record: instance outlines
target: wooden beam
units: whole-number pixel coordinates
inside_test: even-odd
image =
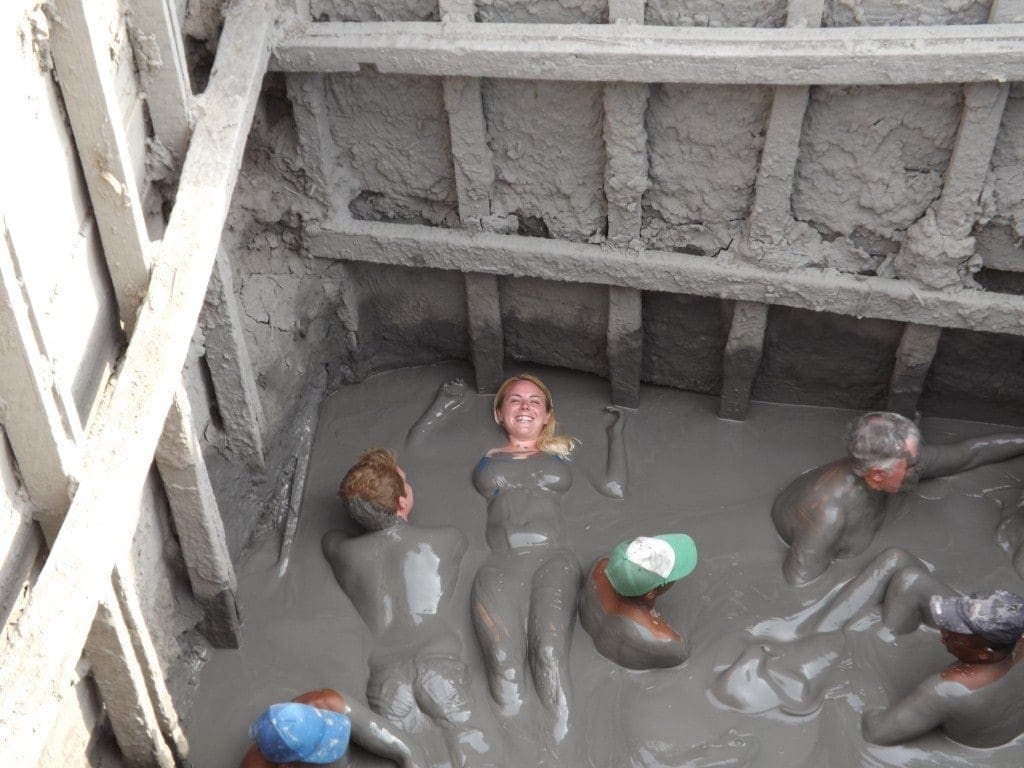
[[[748,238],[768,243],[781,243],[785,229],[791,219],[791,199],[802,128],[809,95],[809,87],[804,85],[776,87],[767,123],[765,140],[761,155],[753,202],[747,222]],[[786,23],[789,28],[819,27],[825,0],[790,0]]]
[[[326,91],[326,75],[314,73],[289,73],[286,78],[286,87],[293,109],[299,145],[299,156],[309,181],[309,193],[322,204],[328,218],[346,222],[352,218],[348,205],[359,192],[359,187],[338,161],[337,151],[330,130],[327,118]]]
[[[639,393],[642,358],[643,335],[642,328],[642,294],[639,290],[610,286],[609,291],[608,323],[607,334],[608,373],[613,404],[634,408],[639,405]]]
[[[0,729],[9,736],[0,748],[0,756],[14,764],[35,764],[57,709],[53,691],[69,680],[117,558],[127,550],[139,519],[137,500],[163,428],[205,294],[269,55],[273,18],[266,0],[239,1],[228,11],[212,75],[184,165],[175,208],[153,269],[153,276],[104,419],[87,446],[86,473],[29,601],[3,651],[5,662],[0,671]]]
[[[936,352],[942,329],[937,327],[909,323],[905,325],[897,351],[895,365],[891,376],[886,409],[911,418],[915,415],[926,378]]]
[[[157,718],[152,706],[142,671],[137,661],[131,639],[116,604],[112,607],[102,602],[97,608],[87,642],[89,660],[119,747],[128,766],[135,768],[175,768],[174,756],[163,739]]]
[[[120,575],[131,572],[125,557],[115,569],[110,596],[101,600],[101,604],[106,604],[114,615],[120,614],[120,619],[127,629],[160,731],[173,756],[177,768],[190,768],[188,757],[190,750],[176,709],[165,681],[163,667],[147,627],[134,581],[125,579]]]
[[[881,85],[1024,80],[1024,35],[1020,24],[963,26],[735,29],[627,25],[398,22],[295,22],[276,48],[271,68],[291,72],[354,72],[362,65],[374,65],[380,72],[434,76],[485,77],[586,82],[685,83],[754,85]]]
[[[494,172],[491,154],[487,141],[482,102],[480,82],[479,78],[445,78],[443,84],[445,106],[447,110],[450,132],[460,219],[463,227],[481,228],[491,212],[490,203],[491,188],[494,181]]]
[[[62,408],[53,394],[51,372],[39,348],[40,341],[28,298],[23,292],[23,283],[4,219],[0,215],[0,371],[0,415],[31,500],[38,509],[66,509],[79,473],[79,456],[72,414]]]
[[[613,83],[604,86],[605,191],[608,213],[608,241],[617,246],[637,250],[641,247],[642,197],[650,185],[648,170],[647,139],[645,120],[648,98],[648,85],[632,83]],[[607,344],[607,361],[612,403],[634,408],[639,405],[639,391],[642,361],[642,294],[635,289],[610,286],[608,290]],[[620,0],[609,5],[609,21],[621,28],[644,23],[645,0]]]
[[[463,227],[481,228],[485,219],[490,215],[490,195],[494,177],[493,163],[487,140],[479,78],[445,78],[443,83],[444,99],[449,125],[460,218]],[[439,0],[439,12],[446,22],[474,23],[476,3],[471,0]]]
[[[723,378],[719,412],[720,418],[740,420],[745,418],[752,388],[762,356],[768,311],[768,305],[761,303],[740,301],[735,303],[730,331],[723,353]]]
[[[234,570],[228,550],[223,524],[205,463],[202,459],[201,443],[194,429],[189,402],[183,387],[179,386],[174,395],[174,406],[170,410],[156,457],[156,461],[168,499],[193,592],[207,616],[202,632],[215,648],[238,648],[241,640],[241,621],[235,595],[237,584]]]
[[[121,120],[114,79],[109,67],[108,39],[95,14],[86,11],[84,0],[54,0],[55,23],[50,24],[50,48],[96,219],[104,251],[113,280],[115,293],[125,327],[130,329],[148,282],[149,237],[143,217],[143,208],[132,170],[127,137]]]
[[[311,256],[413,267],[423,267],[626,287],[642,290],[699,295],[739,301],[755,301],[860,317],[869,317],[1024,336],[1024,297],[973,291],[951,293],[917,288],[902,280],[831,273],[810,269],[791,270],[783,274],[750,265],[721,263],[720,259],[647,249],[639,253],[604,246],[511,235],[460,232],[425,226],[361,221],[352,223],[343,230],[324,230],[306,235]]]
[[[262,470],[265,466],[265,449],[263,441],[264,417],[258,389],[244,336],[241,313],[234,288],[231,264],[226,253],[222,250],[218,254],[209,284],[201,319],[205,340],[206,358],[229,451],[253,469]],[[191,429],[179,413],[175,420],[186,430]]]
[[[465,277],[471,348],[478,393],[495,394],[503,379],[504,367],[503,331],[501,318],[499,290],[496,275],[466,272]]]
[[[135,58],[144,92],[155,139],[171,153],[177,164],[176,171],[185,156],[190,130],[192,92],[184,50],[184,43],[179,27],[176,11],[169,7],[169,0],[132,0],[129,13],[129,26]]]

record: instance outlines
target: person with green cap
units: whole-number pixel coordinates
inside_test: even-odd
[[[597,560],[591,568],[580,598],[580,621],[601,654],[624,667],[632,669],[649,669],[674,667],[684,662],[689,654],[682,636],[665,621],[655,606],[655,600],[675,583],[690,574],[695,568],[698,557],[695,543],[688,534],[676,533],[653,536],[642,536],[621,542],[608,557]]]

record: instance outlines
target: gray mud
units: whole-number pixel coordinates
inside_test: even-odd
[[[1024,737],[991,751],[964,748],[935,733],[899,748],[868,745],[860,737],[860,712],[905,695],[918,681],[952,661],[930,629],[894,638],[871,611],[853,623],[823,686],[820,708],[799,717],[774,710],[753,715],[726,707],[709,693],[717,673],[736,659],[754,637],[786,642],[799,615],[833,592],[887,546],[901,546],[935,568],[935,576],[956,589],[1024,588],[994,536],[1004,512],[1014,510],[1024,474],[1024,458],[981,468],[954,477],[924,482],[915,495],[898,499],[875,541],[861,557],[837,562],[822,578],[802,589],[789,588],[782,578],[783,545],[772,528],[769,511],[776,493],[799,473],[842,454],[841,432],[853,411],[753,403],[744,423],[717,419],[717,398],[644,386],[639,411],[629,413],[625,432],[631,483],[624,503],[604,498],[579,476],[563,502],[569,543],[586,567],[624,538],[642,533],[687,531],[696,541],[702,557],[694,573],[658,600],[666,621],[688,637],[691,658],[678,669],[638,672],[621,669],[597,653],[589,636],[577,627],[570,656],[576,705],[575,728],[559,761],[544,753],[538,711],[500,719],[510,765],[633,766],[1014,766],[1024,765]],[[195,766],[236,766],[246,750],[246,725],[268,704],[325,685],[364,702],[371,635],[339,587],[320,551],[322,533],[335,527],[354,532],[334,493],[342,474],[366,446],[398,446],[445,379],[470,372],[448,365],[386,373],[340,390],[325,403],[310,463],[305,497],[288,574],[279,581],[274,566],[280,540],[274,534],[263,538],[240,566],[240,598],[246,618],[241,651],[213,651],[201,677],[188,733]],[[454,604],[465,606],[457,627],[473,678],[476,706],[493,708],[470,620],[468,589],[488,550],[484,541],[485,503],[472,486],[471,473],[482,452],[504,441],[490,416],[490,399],[467,394],[467,404],[452,415],[419,452],[400,450],[399,459],[416,491],[412,521],[422,525],[456,525],[471,541],[461,566]],[[574,469],[600,476],[605,458],[607,384],[593,377],[561,371],[539,371],[554,395],[559,422],[583,442]],[[922,426],[925,441],[940,443],[992,431],[990,425],[926,418]],[[440,735],[422,743],[438,766],[449,762]],[[385,765],[362,756],[359,765]]]

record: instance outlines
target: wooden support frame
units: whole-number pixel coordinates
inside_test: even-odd
[[[119,153],[128,146],[117,105],[113,78],[98,57],[102,42],[93,18],[81,0],[59,0],[56,8],[66,22],[78,25],[77,29],[66,29],[51,43],[57,70],[63,81],[65,102],[76,140],[82,135],[84,141],[106,147],[110,155],[109,167],[124,172],[130,167],[127,156]],[[113,199],[108,193],[109,181],[100,167],[82,163],[101,235],[106,259],[126,333],[131,332],[141,299],[135,292],[149,281],[151,244],[147,233],[136,226],[143,216],[133,177],[121,179],[122,196]],[[223,533],[220,513],[212,493],[200,494],[198,485],[191,496],[180,482],[167,490],[179,533],[184,539],[216,537],[216,533],[191,532],[188,527],[197,525]],[[194,452],[187,463],[205,474],[205,463],[198,442],[189,438],[194,432],[190,412],[183,388],[172,402],[169,424],[177,426],[177,431],[165,434],[157,450],[158,465],[173,467],[182,465],[181,446],[186,446]],[[220,356],[233,362],[220,368],[251,372],[243,339],[223,338],[226,329],[241,328],[237,316],[219,317],[213,333],[214,342],[219,342]],[[237,611],[222,610],[220,615],[208,614],[223,606],[203,600],[211,625],[225,628],[216,637],[230,647],[238,646],[240,627]],[[164,135],[171,143],[188,141],[187,115],[181,114],[182,121],[167,128],[174,133]],[[225,425],[237,424],[239,405],[233,402],[234,410],[224,408]],[[245,447],[263,464],[261,436],[259,441]],[[217,560],[231,562],[225,545]],[[259,402],[254,390],[242,403]],[[164,109],[163,120],[171,120],[169,107]],[[174,60],[167,62],[167,69],[173,76]],[[144,0],[143,6],[163,0]],[[225,631],[233,624],[233,638]]]
[[[971,291],[952,293],[918,288],[896,279],[825,273],[814,269],[791,270],[784,274],[749,265],[727,264],[700,256],[651,250],[639,253],[596,245],[490,233],[467,233],[424,226],[358,221],[338,229],[307,235],[307,245],[312,256],[363,262],[486,273],[617,286],[645,290],[696,295],[868,317],[1024,336],[1024,297]]]
[[[20,294],[17,261],[7,242],[6,231],[0,221],[0,326],[8,331],[0,336],[0,363],[9,375],[0,378],[0,400],[18,403],[18,408],[5,415],[5,428],[44,535],[50,544],[56,537],[70,501],[71,490],[79,481],[82,433],[67,416],[72,412],[71,403],[50,385],[44,352],[34,342],[32,310],[28,300]],[[144,621],[127,622],[113,591],[108,590],[101,602],[106,608],[100,611],[85,644],[85,651],[100,690],[114,699],[107,709],[114,735],[130,763],[141,765],[172,765],[174,756],[187,755],[187,745],[175,716],[157,717],[154,702],[170,700],[160,669],[141,663],[136,648],[152,652],[152,643]],[[114,566],[114,583],[123,582],[121,572],[132,572],[121,564]]]
[[[374,65],[380,72],[422,75],[598,82],[738,84],[743,85],[881,85],[1024,80],[1024,39],[1021,24],[917,27],[890,27],[735,29],[573,24],[466,24],[455,22],[297,22],[275,48],[271,69],[290,72],[352,72],[362,65]]]
[[[32,595],[4,652],[5,663],[0,671],[0,725],[10,737],[0,749],[0,756],[14,764],[35,764],[56,711],[51,691],[71,675],[118,556],[127,549],[138,521],[137,498],[157,445],[203,301],[271,47],[274,18],[264,0],[251,0],[234,5],[227,15],[212,76],[183,169],[177,202],[153,269],[153,275],[104,420],[86,448],[88,472],[83,478]]]

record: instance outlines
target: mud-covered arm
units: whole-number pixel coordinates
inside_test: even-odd
[[[925,479],[949,476],[980,466],[997,462],[1024,455],[1024,433],[1003,433],[974,438],[947,445],[927,445],[922,447],[921,464],[921,478]]]
[[[454,411],[461,407],[465,401],[466,386],[464,380],[456,378],[443,384],[439,389],[433,401],[410,429],[406,438],[406,446],[410,448],[417,448],[424,444],[438,425],[443,421]]]
[[[604,478],[594,485],[600,493],[610,498],[619,499],[624,498],[628,483],[628,469],[624,438],[625,414],[623,410],[615,406],[609,406],[605,409],[614,415],[614,420],[607,430],[608,439],[607,456]]]
[[[368,752],[392,760],[401,768],[427,768],[427,763],[419,748],[410,742],[407,734],[402,734],[392,725],[360,703],[347,699],[345,713],[350,719],[352,727],[352,740]]]
[[[941,675],[933,675],[920,684],[912,693],[888,709],[866,711],[862,720],[862,733],[865,739],[872,743],[886,746],[902,743],[922,735],[942,725],[948,714],[947,697],[943,695],[943,688],[957,684],[942,680]]]
[[[834,503],[815,510],[808,511],[801,509],[789,510],[788,514],[795,516],[802,523],[795,528],[789,550],[783,564],[783,572],[786,582],[792,586],[803,586],[823,574],[831,565],[842,529],[843,513]]]

